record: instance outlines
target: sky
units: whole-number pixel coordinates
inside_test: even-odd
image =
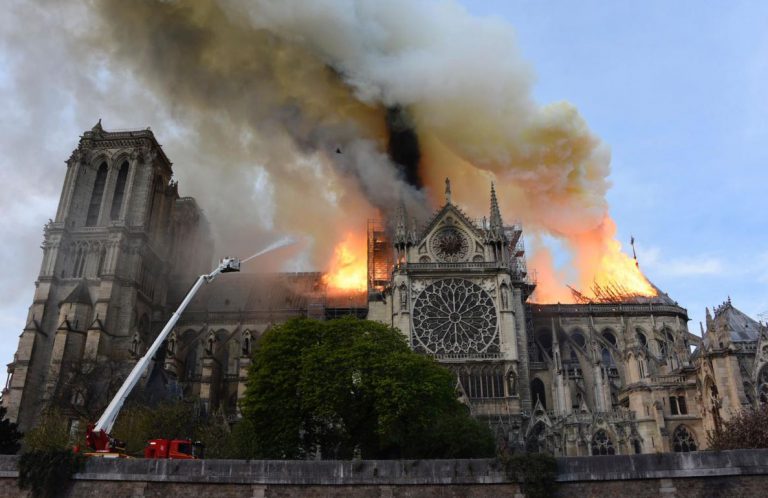
[[[593,130],[610,146],[612,155],[611,188],[607,196],[625,248],[634,234],[640,266],[649,279],[689,311],[691,332],[698,333],[705,307],[718,305],[730,296],[734,305],[756,318],[768,311],[768,241],[765,193],[768,176],[768,54],[768,4],[757,2],[702,2],[680,1],[610,2],[469,1],[463,3],[475,14],[502,18],[514,25],[521,50],[534,67],[537,77],[533,95],[541,102],[567,100],[575,105]]]
[[[690,330],[696,333],[706,306],[716,306],[730,296],[734,305],[756,318],[768,311],[768,245],[765,198],[768,131],[768,2],[631,2],[465,1],[460,2],[474,15],[497,17],[515,28],[519,48],[535,72],[534,97],[541,104],[566,100],[576,106],[591,128],[610,147],[612,158],[608,201],[625,249],[633,234],[641,267],[650,280],[690,311]],[[10,363],[32,299],[41,259],[42,226],[55,212],[65,170],[65,164],[81,133],[102,118],[107,129],[153,127],[168,156],[174,161],[182,192],[192,179],[185,177],[184,164],[198,159],[193,147],[177,110],[165,108],[125,71],[112,70],[100,55],[73,52],[66,34],[83,22],[83,6],[13,1],[0,19],[0,96],[6,105],[0,116],[0,231],[4,236],[0,259],[7,264],[0,285],[0,361]]]

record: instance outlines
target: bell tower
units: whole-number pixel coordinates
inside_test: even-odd
[[[56,216],[44,226],[43,257],[33,300],[14,360],[9,366],[10,379],[3,397],[10,418],[17,421],[23,430],[31,426],[42,408],[53,402],[65,409],[68,402],[67,381],[87,365],[112,361],[130,368],[133,361],[131,342],[136,336],[146,348],[156,332],[156,322],[163,319],[168,275],[175,270],[174,261],[190,262],[179,255],[187,241],[175,235],[190,232],[188,225],[205,229],[202,217],[174,216],[179,197],[170,162],[150,130],[107,132],[99,122],[83,135],[67,162],[67,170]],[[208,267],[203,256],[200,262]]]

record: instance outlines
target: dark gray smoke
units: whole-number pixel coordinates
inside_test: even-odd
[[[410,118],[405,110],[400,105],[387,108],[386,118],[388,137],[388,153],[390,158],[397,166],[404,180],[413,187],[420,189],[423,185],[419,170],[421,155],[419,144],[418,135]]]

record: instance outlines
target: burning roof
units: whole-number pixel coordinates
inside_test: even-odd
[[[655,295],[645,295],[636,293],[629,289],[621,283],[616,281],[611,281],[602,285],[595,282],[590,289],[591,296],[585,294],[569,286],[575,302],[579,304],[601,303],[603,304],[622,303],[649,304],[647,303],[677,305],[677,302],[672,299],[652,283],[648,282],[655,291]]]

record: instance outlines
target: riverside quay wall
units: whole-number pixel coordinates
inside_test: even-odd
[[[75,476],[67,490],[63,488],[58,496],[128,498],[253,497],[471,497],[524,496],[518,484],[509,480],[501,464],[491,459],[459,460],[335,461],[255,461],[211,460],[191,461],[135,459],[111,460],[94,458],[88,460],[83,471]],[[559,458],[556,497],[725,497],[766,496],[768,492],[768,450],[741,450],[720,452],[705,452],[620,456]],[[0,460],[0,497],[28,497],[28,493],[17,488],[17,456],[2,456]]]

